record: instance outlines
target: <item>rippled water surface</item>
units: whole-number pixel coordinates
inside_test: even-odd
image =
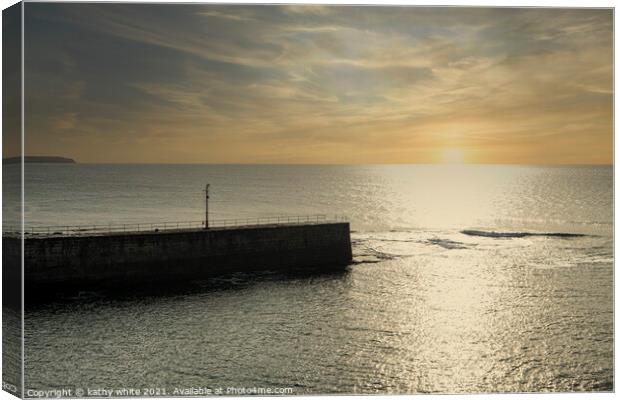
[[[28,307],[25,322],[26,344],[26,388],[77,387],[256,387],[292,387],[295,393],[384,393],[613,390],[613,326],[612,167],[420,166],[196,166],[28,165],[26,172],[26,225],[197,220],[202,218],[202,185],[211,182],[213,219],[321,213],[347,215],[351,221],[354,262],[345,272],[308,276],[286,276],[269,272],[257,275],[236,274],[177,288],[157,288],[139,293],[81,293]]]

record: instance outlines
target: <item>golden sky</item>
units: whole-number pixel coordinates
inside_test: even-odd
[[[63,155],[85,162],[222,163],[420,163],[449,162],[541,164],[612,164],[612,10],[599,9],[524,9],[325,6],[251,6],[103,4],[25,4],[26,154]]]

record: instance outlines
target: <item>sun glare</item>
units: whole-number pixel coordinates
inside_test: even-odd
[[[447,149],[442,152],[442,163],[447,164],[460,164],[464,163],[464,153],[462,150],[458,149],[450,148],[452,149]]]

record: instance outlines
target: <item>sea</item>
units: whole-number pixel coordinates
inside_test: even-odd
[[[308,275],[284,275],[275,271],[229,275],[175,287],[158,287],[114,293],[87,291],[62,295],[25,308],[25,388],[33,392],[50,389],[111,390],[136,389],[152,395],[180,395],[243,391],[261,394],[377,394],[613,391],[613,166],[418,165],[151,165],[27,164],[25,172],[25,227],[202,221],[204,213],[204,186],[210,184],[209,214],[213,220],[315,215],[348,218],[352,231],[353,263],[343,272]],[[10,222],[11,201],[5,201],[6,225]]]

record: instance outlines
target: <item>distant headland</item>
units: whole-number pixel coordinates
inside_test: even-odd
[[[24,163],[57,163],[74,164],[77,162],[70,158],[54,156],[24,156]],[[21,157],[16,157],[3,158],[3,164],[16,164],[21,162]]]

